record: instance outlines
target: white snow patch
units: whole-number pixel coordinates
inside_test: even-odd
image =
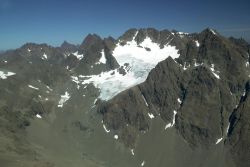
[[[246,95],[246,91],[245,89],[242,95],[244,97]]]
[[[131,149],[131,154],[134,155],[135,155],[134,150],[135,149]]]
[[[236,104],[235,107],[236,110],[238,108],[238,104]]]
[[[10,76],[12,76],[16,74],[12,72],[8,72],[0,71],[0,79],[6,79]]]
[[[77,50],[76,52],[72,53],[78,60],[80,60],[84,57],[83,54],[79,54]]]
[[[64,53],[64,56],[65,58],[69,56],[71,54],[69,53]]]
[[[119,93],[131,87],[141,83],[145,81],[149,73],[159,62],[164,60],[170,56],[174,59],[179,57],[178,51],[175,46],[166,45],[162,48],[160,48],[159,44],[155,43],[148,37],[139,45],[142,47],[138,47],[137,42],[134,40],[128,42],[123,46],[118,43],[113,51],[113,55],[121,66],[128,62],[130,68],[126,75],[119,74],[116,69],[108,72],[104,72],[100,74],[96,75],[86,76],[81,76],[82,84],[86,84],[93,83],[94,86],[100,89],[100,94],[99,98],[103,100],[108,100],[110,99]],[[144,48],[150,48],[150,51],[148,51]],[[115,73],[112,75],[110,74]]]
[[[137,32],[134,34],[133,40],[135,40],[136,36],[138,35],[139,31],[135,31]]]
[[[216,35],[215,31],[212,29],[210,29],[211,32],[215,35]]]
[[[61,95],[61,98],[59,102],[58,107],[62,108],[65,102],[69,100],[70,96],[68,92],[66,91],[64,95]]]
[[[95,99],[93,103],[95,104],[96,103],[98,99]]]
[[[48,58],[46,54],[44,53],[42,56],[43,61],[44,60]]]
[[[182,102],[179,97],[177,100],[180,105]]]
[[[177,34],[184,35],[188,35],[190,33],[182,32],[177,32]]]
[[[28,48],[27,51],[30,52],[32,51]]]
[[[174,38],[170,39],[166,45],[169,45],[170,43]]]
[[[71,76],[72,81],[78,84],[80,83],[80,82],[77,76]]]
[[[38,90],[40,89],[31,85],[28,85],[28,87],[36,90]]]
[[[216,75],[216,72],[219,73],[218,71],[215,71],[214,66],[214,64],[212,64],[210,69],[215,77],[218,79],[220,79],[220,77],[217,73]]]
[[[142,97],[144,101],[146,106],[149,106],[143,94],[141,94]]]
[[[52,89],[48,86],[45,87],[50,91],[53,91],[53,89]]]
[[[144,166],[145,165],[145,161],[144,160],[141,164],[141,166]]]
[[[114,139],[118,140],[118,135],[114,135]]]
[[[172,127],[172,124],[170,123],[165,126],[165,130]]]
[[[108,133],[111,131],[107,129],[104,123],[103,126],[104,130]]]
[[[193,65],[196,67],[204,65],[203,64],[202,62],[201,64],[196,62],[196,59],[194,59],[195,64]]]
[[[40,119],[42,118],[42,116],[38,114],[36,114],[36,117]]]
[[[249,62],[246,62],[246,67],[249,67]]]
[[[178,35],[182,38],[186,35],[188,35],[188,33],[182,32],[177,32]]]
[[[214,72],[212,72],[214,76],[218,79],[220,79],[220,76]]]
[[[228,136],[230,125],[230,121],[227,127],[227,131],[226,129],[227,132],[226,133]]]
[[[195,40],[195,43],[198,48],[200,45],[199,41],[197,40]]]
[[[50,98],[45,98],[45,101],[48,101],[49,99]]]
[[[80,82],[77,76],[71,76],[72,81],[76,83],[77,85],[77,89],[80,89],[80,84],[79,86]]]
[[[152,113],[148,113],[149,118],[152,119],[154,118],[154,115]]]
[[[185,61],[183,68],[183,70],[188,70],[186,69],[190,68],[190,64],[187,66]],[[181,66],[182,66],[182,65],[181,64]]]
[[[4,63],[8,63],[8,61],[4,60]]]
[[[101,54],[102,55],[98,62],[94,63],[97,64],[106,64],[106,59],[104,49],[102,49]]]
[[[224,138],[219,138],[218,140],[217,138],[216,144],[219,144],[223,139]]]
[[[175,124],[175,117],[177,113],[174,109],[173,114],[174,112],[172,125],[173,127]]]
[[[175,124],[175,118],[177,113],[174,109],[173,114],[173,118],[172,123],[170,123],[165,126],[165,130],[174,126]]]

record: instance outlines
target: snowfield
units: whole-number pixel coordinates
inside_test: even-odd
[[[61,95],[61,98],[58,104],[58,107],[62,108],[65,102],[69,100],[70,96],[68,92],[66,91],[64,95]]]
[[[126,70],[126,75],[120,74],[117,70],[113,70],[108,72],[104,72],[100,74],[96,75],[86,76],[79,76],[77,80],[80,80],[83,85],[92,83],[96,87],[100,89],[100,94],[99,98],[103,100],[108,100],[110,99],[119,93],[131,87],[141,83],[145,81],[150,71],[160,62],[164,60],[170,56],[174,59],[179,57],[179,53],[175,46],[172,46],[168,44],[161,48],[160,48],[159,44],[153,42],[149,37],[145,38],[143,42],[138,45],[135,39],[137,32],[132,41],[127,42],[123,47],[119,42],[113,51],[113,55],[119,64],[120,66],[124,66]],[[102,56],[98,63],[106,63],[105,55],[103,50],[102,52]]]
[[[8,72],[0,71],[0,79],[6,79],[10,76],[12,76],[16,74],[12,72]]]

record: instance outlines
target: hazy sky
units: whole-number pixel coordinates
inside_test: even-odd
[[[2,50],[19,47],[27,42],[46,43],[53,45],[59,45],[65,40],[76,44],[81,43],[84,37],[89,33],[96,33],[104,37],[110,35],[114,37],[118,37],[125,31],[130,28],[138,28],[153,27],[159,29],[174,29],[186,32],[199,32],[207,27],[213,28],[222,34],[228,36],[243,37],[250,42],[250,0],[210,0],[205,2],[204,0],[56,0],[0,0],[0,50]]]

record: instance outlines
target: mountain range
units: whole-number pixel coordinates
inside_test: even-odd
[[[178,167],[212,167],[246,167],[250,166],[250,70],[249,65],[250,44],[243,39],[227,38],[221,35],[215,30],[208,28],[199,33],[188,33],[150,28],[143,29],[130,29],[117,39],[110,37],[102,38],[96,34],[89,34],[80,45],[74,45],[65,41],[60,47],[53,47],[46,44],[28,43],[17,49],[6,51],[0,54],[0,162],[2,167],[67,167],[71,166],[104,167],[119,167],[136,166],[163,167],[167,166]]]

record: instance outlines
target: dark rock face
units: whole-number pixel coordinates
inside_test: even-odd
[[[205,67],[198,67],[191,72],[192,78],[186,82],[187,84],[184,89],[184,98],[180,109],[177,116],[177,122],[176,127],[187,141],[192,145],[199,145],[206,146],[213,145],[217,139],[224,135],[225,126],[227,118],[232,108],[232,96],[231,98],[227,88],[226,90],[222,84],[212,75],[210,70]]]
[[[104,38],[104,42],[106,47],[108,48],[106,49],[113,50],[115,48],[116,44],[117,41],[112,37],[107,37],[109,38]]]
[[[120,37],[119,38],[118,40],[123,44],[124,44],[128,41],[131,41],[136,34],[137,30],[138,29],[132,28],[134,29],[130,29],[127,31]]]
[[[118,68],[120,66],[112,54],[112,50],[109,49],[109,46],[105,45],[104,50],[104,52],[106,60],[106,64],[108,68],[107,70],[112,70]],[[110,46],[113,47],[115,46]]]
[[[247,159],[250,152],[248,146],[250,142],[249,137],[249,118],[247,112],[248,100],[248,90],[243,100],[239,101],[245,88],[245,85],[249,79],[249,70],[246,64],[249,60],[248,53],[248,47],[250,46],[245,43],[232,41],[212,32],[209,28],[198,34],[192,34],[185,37],[174,37],[171,43],[179,43],[177,47],[180,49],[180,57],[175,60],[169,58],[158,64],[149,74],[147,80],[143,83],[121,93],[112,99],[99,106],[99,112],[103,114],[103,118],[106,125],[110,128],[123,134],[127,132],[130,136],[132,134],[126,130],[126,127],[134,128],[134,139],[140,131],[147,131],[150,127],[150,120],[148,113],[152,113],[155,117],[159,115],[167,124],[172,122],[173,116],[173,111],[177,112],[175,119],[175,127],[183,138],[193,147],[199,146],[209,148],[216,144],[217,139],[222,138],[229,141],[228,145],[235,157],[235,161],[242,166],[249,166],[250,162]],[[165,31],[158,32],[153,29],[139,30],[135,39],[140,43],[146,36],[150,36],[152,40],[163,43],[165,41],[161,37],[165,39],[171,32]],[[133,29],[127,32],[119,40],[131,40],[137,31]],[[231,113],[232,115],[230,120],[234,120],[230,127],[231,133],[227,139],[227,128]],[[121,139],[131,147],[135,146],[136,140],[128,142],[126,138]],[[196,47],[195,40],[199,40],[200,46]],[[238,108],[234,110],[235,105],[240,103]],[[180,105],[177,99],[181,100]],[[245,145],[244,151],[241,151]],[[182,42],[177,41],[182,40]]]
[[[232,153],[238,167],[239,166],[245,167],[249,166],[250,162],[249,158],[250,154],[250,142],[249,144],[250,138],[250,109],[250,90],[249,81],[246,86],[245,95],[243,95],[240,101],[239,106],[235,109],[230,118],[230,124],[228,136],[228,139],[226,143],[230,149],[231,154]]]
[[[170,31],[166,30],[159,31],[153,28],[148,28],[146,29],[138,29],[140,30],[135,29],[131,29],[124,33],[124,34],[118,39],[124,43],[128,42],[126,41],[130,41],[134,38],[138,45],[147,37],[149,37],[153,42],[157,43],[162,47],[166,44],[172,39],[177,40],[173,38],[175,37],[174,36]]]
[[[79,53],[83,53],[84,55],[84,61],[81,61],[75,69],[77,73],[83,73],[87,75],[92,74],[98,74],[103,71],[108,71],[116,68],[120,66],[119,65],[111,53],[111,49],[114,48],[115,44],[115,40],[111,38],[104,39],[104,40],[99,36],[95,34],[89,34],[84,40],[82,44],[80,45],[80,49]],[[103,51],[106,59],[106,64],[96,64],[100,59],[102,55],[101,51],[102,53]]]

